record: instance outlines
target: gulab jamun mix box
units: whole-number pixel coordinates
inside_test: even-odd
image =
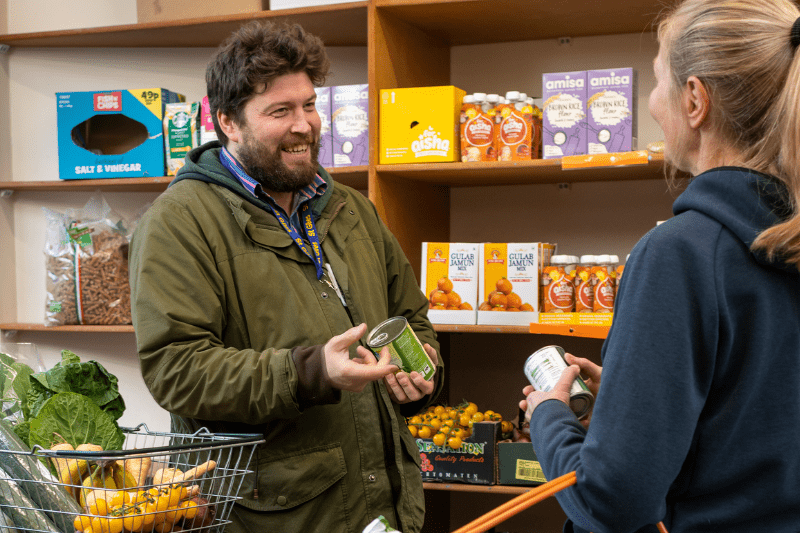
[[[556,244],[533,242],[531,243],[482,243],[479,248],[480,254],[479,302],[477,316],[477,324],[494,325],[527,325],[538,321],[539,301],[539,289],[542,268],[550,264],[550,258],[555,253]]]
[[[432,323],[472,325],[476,324],[476,316],[479,276],[479,254],[480,244],[471,243],[422,242],[421,289],[429,300],[428,316]]]

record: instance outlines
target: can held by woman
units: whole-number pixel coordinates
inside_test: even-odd
[[[387,346],[391,355],[391,363],[397,366],[403,371],[409,373],[416,370],[427,381],[433,377],[436,369],[413,330],[404,317],[400,316],[388,319],[377,326],[367,335],[367,344],[379,359],[382,347]]]
[[[544,347],[531,354],[526,361],[524,367],[525,375],[536,390],[546,392],[551,391],[560,379],[562,373],[568,366],[565,359],[565,352],[562,347],[553,345]],[[572,384],[570,392],[570,407],[579,419],[585,418],[591,409],[595,398],[581,378],[577,377]]]

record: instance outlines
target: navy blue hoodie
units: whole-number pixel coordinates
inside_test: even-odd
[[[584,431],[565,403],[549,400],[536,407],[531,420],[532,443],[548,480],[575,470],[578,483],[556,495],[569,520],[564,530],[603,532],[655,531],[653,524],[663,520],[669,532],[796,532],[800,530],[800,272],[780,259],[773,262],[749,250],[758,233],[789,215],[779,187],[769,177],[740,168],[716,168],[695,177],[673,205],[674,217],[645,235],[630,254],[618,293],[614,322],[602,350],[602,383],[588,432]]]

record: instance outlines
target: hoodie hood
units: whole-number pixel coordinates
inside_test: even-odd
[[[252,195],[221,163],[219,157],[222,146],[219,141],[212,141],[192,150],[187,154],[184,166],[179,169],[174,180],[170,183],[169,187],[185,179],[191,179],[216,184],[228,189],[262,209],[269,210],[268,204]],[[318,166],[317,172],[327,184],[326,192],[322,196],[311,201],[315,219],[318,219],[328,202],[333,192],[334,182],[331,176],[322,166]]]
[[[789,217],[791,212],[787,199],[786,189],[780,182],[770,176],[748,169],[736,167],[721,167],[704,172],[694,178],[686,189],[673,204],[673,212],[675,216],[690,210],[702,213],[712,218],[724,226],[735,235],[749,248],[760,233],[766,229],[779,223]],[[759,263],[790,271],[796,272],[796,267],[779,258],[769,261],[762,251],[751,252]]]

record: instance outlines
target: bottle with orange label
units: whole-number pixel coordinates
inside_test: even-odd
[[[533,121],[531,149],[531,159],[541,159],[542,155],[542,131],[543,115],[540,106],[536,105],[536,101],[530,97],[527,100],[532,109]]]
[[[486,96],[485,92],[464,96],[464,103],[460,117],[461,147],[462,161],[491,161],[496,159],[496,153],[494,147],[494,124],[487,114],[484,107]]]
[[[530,113],[524,113],[524,102],[520,102],[520,93],[516,91],[508,91],[505,97],[506,103],[499,105],[497,114],[495,118],[495,136],[498,152],[498,160],[507,161],[527,160],[531,159],[531,140],[533,121],[532,108]]]
[[[555,255],[551,257],[550,266],[545,266],[542,270],[541,290],[542,298],[541,308],[543,312],[554,313],[562,313],[573,312],[575,308],[575,288],[573,279],[567,270],[570,260],[569,256],[563,255]]]
[[[597,256],[596,264],[591,268],[591,275],[594,295],[593,302],[593,311],[596,313],[609,313],[613,312],[616,287],[616,273],[615,266],[610,255],[605,254]]]
[[[597,263],[595,255],[581,255],[579,264],[576,269],[576,275],[574,280],[575,286],[575,311],[581,313],[587,313],[594,312],[594,294],[591,273],[592,269]]]

